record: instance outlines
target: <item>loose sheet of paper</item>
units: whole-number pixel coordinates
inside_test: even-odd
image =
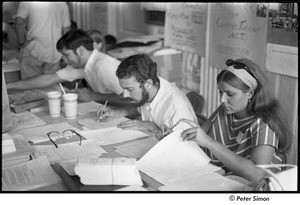
[[[60,133],[67,129],[71,129],[76,131],[79,132],[80,130],[66,122],[61,123],[51,124],[48,125],[36,127],[28,129],[25,129],[20,132],[28,141],[33,141],[31,142],[35,143],[41,142],[49,140],[47,133],[48,133],[52,131],[56,131]]]
[[[57,149],[55,146],[37,146],[37,151],[35,152],[35,156],[39,157],[37,156],[45,155],[47,156],[50,163],[53,164],[61,161],[65,161],[75,159],[82,157],[95,156],[95,155],[100,156],[104,153],[107,153],[104,149],[90,141],[86,140],[84,140],[80,146],[78,143],[72,143],[60,145]]]
[[[36,159],[20,164],[8,167],[2,169],[2,191],[23,191],[54,184],[60,183],[62,180],[55,172],[50,165],[47,157],[43,156]]]
[[[171,183],[166,184],[163,186],[159,187],[160,192],[161,191],[242,191],[244,186],[244,185],[238,182],[225,177],[217,173],[208,173],[210,174],[202,175],[196,174],[182,178]]]
[[[181,136],[182,131],[178,130],[170,134],[158,143],[147,153],[138,161],[138,166],[139,170],[163,184],[174,181],[182,177],[187,176],[191,174],[200,170],[210,162],[210,159],[204,152],[195,142],[191,141],[182,141]],[[204,174],[212,172],[212,170],[209,171]],[[217,166],[216,169],[220,169]]]
[[[116,127],[112,127],[110,128],[102,129],[85,131],[81,131],[80,134],[85,138],[89,140],[91,140],[95,143],[100,146],[102,146],[119,143],[127,141],[144,137],[148,136],[148,134],[146,134],[140,131],[134,130],[124,130]]]
[[[96,121],[96,117],[95,115],[95,119],[82,119],[77,121],[78,123],[79,124],[88,128],[92,130],[101,129],[109,128],[114,127],[116,127],[118,124],[126,121],[130,119],[124,117],[116,118],[111,118],[104,122],[98,122]]]
[[[126,144],[114,147],[116,150],[116,152],[118,152],[124,155],[138,159],[139,159],[144,156],[147,152],[159,142],[155,137],[149,137],[147,138],[132,142],[130,142]]]
[[[17,113],[18,114],[12,113],[11,114],[12,124],[13,130],[17,130],[21,129],[34,127],[43,125],[47,124],[44,121],[39,118],[34,114],[30,112],[26,111],[25,112]]]

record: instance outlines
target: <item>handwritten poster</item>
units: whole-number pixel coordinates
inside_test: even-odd
[[[165,46],[170,46],[181,50],[190,52],[195,53],[201,56],[205,56],[205,49],[207,9],[207,3],[173,3],[171,4],[167,4],[165,24]]]
[[[226,60],[229,59],[247,58],[253,61],[262,67],[265,67],[267,24],[267,11],[260,8],[260,4],[252,3],[214,3],[212,6],[212,37],[211,58],[212,66],[224,69]]]

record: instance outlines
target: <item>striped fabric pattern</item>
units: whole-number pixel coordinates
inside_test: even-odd
[[[212,117],[212,128],[209,133],[212,138],[219,142],[238,155],[246,158],[250,158],[252,151],[256,146],[261,145],[269,145],[275,147],[276,151],[278,150],[278,138],[274,132],[267,124],[263,122],[261,118],[257,118],[255,115],[242,119],[237,119],[231,114],[226,114],[224,110],[221,107],[213,119]],[[213,163],[224,168],[223,164],[206,148],[207,155],[211,157]],[[282,163],[282,157],[275,153],[271,164]]]

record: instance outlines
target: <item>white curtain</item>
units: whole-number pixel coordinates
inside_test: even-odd
[[[70,3],[71,9],[70,13],[71,12],[72,19],[75,23],[76,22],[78,28],[81,29],[85,30],[89,30],[91,29],[90,8],[90,3],[88,2],[72,2]]]

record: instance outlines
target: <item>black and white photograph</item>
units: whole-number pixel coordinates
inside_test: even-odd
[[[2,6],[3,17],[2,60],[2,182],[0,200],[7,201],[16,198],[19,203],[56,203],[60,202],[80,204],[90,201],[102,203],[135,204],[171,203],[177,204],[192,203],[247,204],[282,204],[288,201],[299,201],[298,160],[298,2],[94,2],[27,1],[3,1]]]

